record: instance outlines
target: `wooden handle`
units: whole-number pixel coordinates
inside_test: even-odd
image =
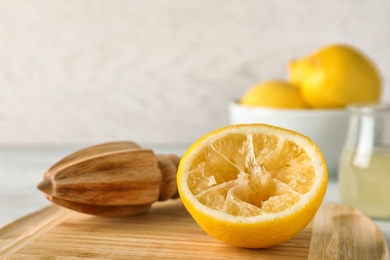
[[[160,195],[159,193],[158,201],[163,201],[172,198],[178,198],[179,196],[176,181],[176,176],[180,158],[172,154],[167,155],[157,155],[158,164],[161,174],[162,178],[159,190],[160,190]]]

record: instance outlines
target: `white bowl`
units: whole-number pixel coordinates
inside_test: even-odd
[[[311,139],[316,143],[323,154],[326,161],[330,177],[336,177],[337,173],[339,158],[347,134],[348,122],[348,113],[346,109],[280,109],[253,107],[241,105],[236,102],[229,103],[229,119],[231,124],[263,123],[278,126],[296,131],[305,135]]]

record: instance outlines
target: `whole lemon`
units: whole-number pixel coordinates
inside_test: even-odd
[[[291,62],[289,68],[289,81],[300,88],[303,97],[310,106],[316,108],[335,108],[344,107],[351,103],[358,102],[375,102],[380,99],[382,87],[379,72],[371,61],[359,51],[350,46],[341,44],[327,46],[308,56]]]
[[[302,97],[298,88],[290,83],[278,80],[271,81],[261,82],[252,87],[246,92],[244,94],[240,100],[241,105],[264,107],[281,108],[306,108],[307,106]]]

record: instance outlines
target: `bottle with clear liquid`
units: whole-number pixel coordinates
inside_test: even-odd
[[[349,128],[343,150],[340,158],[339,173],[340,195],[341,201],[345,204],[360,210],[369,216],[375,218],[390,219],[390,104],[362,104],[348,107],[350,114]]]

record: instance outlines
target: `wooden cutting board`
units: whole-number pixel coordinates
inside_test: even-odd
[[[0,229],[0,259],[157,259],[335,259],[389,259],[389,254],[386,242],[375,224],[367,217],[361,213],[345,206],[333,204],[323,204],[314,219],[303,231],[287,242],[271,248],[258,250],[238,248],[230,246],[207,235],[194,221],[182,205],[180,200],[157,203],[147,215],[124,218],[101,218],[74,212],[52,205],[18,220]]]

